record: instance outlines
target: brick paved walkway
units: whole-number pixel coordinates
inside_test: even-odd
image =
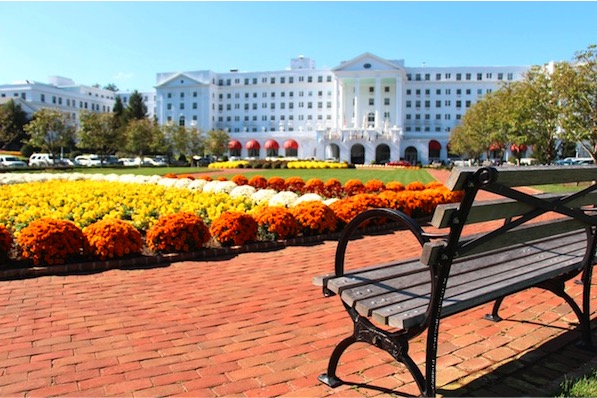
[[[290,396],[307,397],[380,395],[374,390],[344,386],[334,390],[318,382],[317,376],[325,370],[328,358],[336,343],[351,332],[351,324],[337,297],[325,299],[311,281],[312,276],[331,271],[336,242],[327,241],[307,246],[295,246],[267,252],[245,253],[229,258],[175,263],[167,267],[131,270],[112,270],[97,274],[41,277],[0,283],[0,396],[196,396]],[[571,325],[577,320],[562,300],[537,288],[506,299],[501,314],[506,319],[497,325],[481,318],[489,306],[446,319],[442,322],[438,378],[441,394],[447,396],[543,396],[568,372],[593,366],[597,355],[580,350],[573,345],[578,336]],[[408,373],[387,355],[364,345],[353,345],[343,358],[340,375],[350,381],[365,382],[416,394],[416,389]],[[355,240],[349,247],[349,267],[391,257],[400,258],[417,246],[405,231]],[[423,364],[423,342],[417,339],[410,347],[415,362]],[[573,297],[580,292],[579,285],[569,284]],[[592,308],[597,308],[597,294],[595,290]]]

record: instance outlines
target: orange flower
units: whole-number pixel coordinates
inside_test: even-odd
[[[290,177],[285,180],[285,190],[297,193],[299,194],[302,193],[303,188],[305,184],[304,180],[300,177]]]
[[[248,184],[248,180],[245,176],[241,175],[236,175],[232,177],[231,181],[235,183],[239,186],[246,185]]]
[[[324,195],[325,191],[325,189],[323,181],[317,178],[312,178],[308,180],[307,180],[304,185],[303,190],[305,193],[313,193],[321,195]]]
[[[388,190],[397,192],[402,191],[406,188],[405,187],[402,183],[394,181],[393,181],[386,184],[386,189]]]
[[[331,204],[330,207],[334,212],[339,221],[346,224],[363,211],[373,208],[379,208],[386,207],[387,202],[375,194],[361,194],[345,198],[337,201]]]
[[[7,229],[4,225],[0,225],[0,259],[7,259],[9,253],[12,248],[13,244],[13,238],[11,233],[9,229]]]
[[[273,189],[279,192],[279,191],[283,191],[285,188],[285,181],[283,178],[274,176],[268,179],[268,188]]]
[[[286,239],[294,237],[298,234],[299,229],[299,225],[291,211],[283,207],[276,206],[261,208],[259,212],[254,216],[258,226],[258,235],[264,240],[271,240]]]
[[[367,182],[364,187],[366,192],[371,193],[378,193],[384,190],[385,190],[385,186],[383,182],[381,180],[373,179]]]
[[[351,179],[347,181],[346,181],[343,187],[344,191],[346,195],[351,196],[366,192],[365,191],[365,187],[363,183],[359,180],[355,179]]]
[[[291,209],[292,213],[298,222],[304,235],[315,235],[329,232],[333,232],[336,230],[337,222],[336,216],[331,208],[319,201],[312,201],[308,202],[303,202]]]
[[[212,236],[223,246],[243,245],[249,242],[255,241],[257,238],[258,225],[254,218],[248,214],[240,212],[229,211],[223,213],[213,221],[209,229]]]
[[[248,181],[248,185],[252,186],[257,189],[265,189],[267,186],[267,180],[264,176],[256,175],[251,177]]]
[[[101,220],[90,225],[84,229],[84,233],[89,245],[90,253],[98,257],[102,260],[110,258],[116,258],[123,257],[130,254],[140,254],[143,246],[142,236],[139,231],[126,221],[114,219],[108,220]]]
[[[22,253],[23,258],[33,260],[34,265],[45,264],[51,265],[64,263],[67,259],[79,256],[83,254],[86,245],[84,233],[71,221],[42,218],[32,222],[26,227],[21,230],[18,236],[17,241]]]
[[[333,198],[337,198],[342,196],[343,194],[343,189],[342,185],[340,181],[336,179],[330,179],[324,183],[324,194],[326,197]]]
[[[425,189],[425,185],[423,183],[416,181],[418,182],[413,182],[409,183],[406,187],[406,190],[413,191],[420,191]]]
[[[176,176],[178,177],[176,178],[182,178],[180,179],[184,178],[188,179],[193,180],[195,179],[194,175],[190,174],[180,174]]]
[[[208,228],[200,217],[191,213],[182,212],[160,217],[156,223],[147,231],[146,238],[146,243],[151,250],[162,252],[188,252],[200,249],[203,245],[209,241],[210,235]]]

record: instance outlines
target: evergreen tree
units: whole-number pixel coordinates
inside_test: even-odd
[[[141,120],[147,118],[147,107],[144,102],[141,94],[136,90],[131,94],[127,107],[125,111],[126,117],[127,122],[134,120]]]

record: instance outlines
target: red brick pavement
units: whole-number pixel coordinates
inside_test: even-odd
[[[166,267],[132,270],[114,270],[88,275],[52,276],[0,282],[0,378],[0,396],[187,396],[202,397],[225,396],[296,396],[303,397],[380,395],[379,391],[348,386],[332,389],[318,382],[317,376],[325,370],[330,353],[339,340],[351,333],[351,323],[337,298],[323,298],[320,290],[312,285],[311,277],[331,271],[336,241],[325,242],[306,246],[293,246],[267,252],[244,253],[230,258],[181,262]],[[578,336],[571,325],[577,320],[562,300],[548,293],[533,289],[505,299],[501,314],[506,318],[497,325],[481,318],[490,308],[486,306],[444,320],[441,327],[438,379],[440,394],[448,396],[542,396],[568,372],[593,365],[595,355],[576,348],[573,343]],[[357,343],[344,354],[339,374],[350,381],[369,383],[410,393],[417,393],[410,375],[383,352]],[[349,266],[411,255],[417,244],[405,231],[357,239],[349,247]],[[423,339],[412,342],[410,353],[418,364],[423,363]],[[569,289],[573,296],[579,296],[580,287],[571,283]],[[593,308],[597,308],[597,293],[593,293]]]

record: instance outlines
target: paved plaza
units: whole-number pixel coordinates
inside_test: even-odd
[[[121,269],[67,276],[49,276],[0,282],[0,396],[26,397],[45,396],[191,396],[195,397],[250,396],[341,397],[386,395],[376,390],[349,386],[332,389],[320,383],[316,377],[324,371],[334,346],[352,331],[352,324],[338,298],[324,298],[311,277],[332,271],[336,241],[327,241],[199,261],[187,261],[141,269]],[[557,386],[565,374],[593,367],[597,355],[577,348],[576,317],[562,299],[536,288],[505,299],[501,313],[505,319],[497,325],[481,317],[491,309],[490,304],[443,320],[441,328],[438,367],[439,394],[446,396],[544,396]],[[412,394],[418,393],[409,373],[386,354],[362,344],[354,344],[343,357],[338,375],[354,383],[368,383]],[[406,231],[377,234],[354,240],[349,246],[348,267],[416,255],[417,245]],[[410,351],[418,365],[424,362],[424,339],[413,341]],[[569,290],[574,298],[580,294],[580,286],[570,282]],[[597,289],[593,289],[593,317],[597,308]]]

